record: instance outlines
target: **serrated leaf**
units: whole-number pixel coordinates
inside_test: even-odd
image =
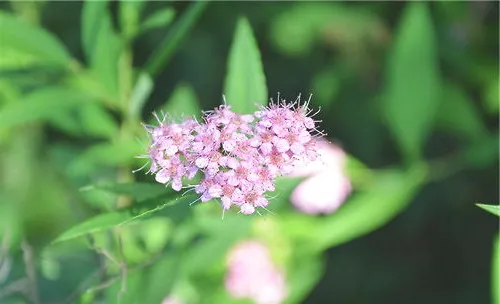
[[[493,205],[481,204],[477,204],[475,205],[491,213],[500,217],[500,205]]]
[[[392,219],[406,207],[418,189],[422,186],[426,173],[426,169],[420,166],[412,168],[409,172],[391,171],[377,174],[372,186],[350,198],[337,212],[322,218],[317,218],[300,214],[293,215],[285,222],[287,230],[291,237],[296,239],[307,248],[313,251],[320,251],[349,241],[379,228]]]
[[[24,52],[38,57],[49,63],[61,65],[70,65],[71,57],[65,47],[54,35],[40,27],[36,27],[22,21],[10,14],[0,11],[0,35],[2,43],[3,44],[15,49],[20,52]]]
[[[137,203],[126,209],[119,211],[100,214],[74,226],[64,232],[51,243],[59,243],[57,242],[65,241],[89,234],[115,227],[125,225],[150,215],[153,213],[173,205],[184,204],[186,208],[190,208],[189,203],[193,202],[196,199],[194,195],[186,195],[188,196],[179,197],[165,201],[164,195],[162,196]]]
[[[138,118],[141,117],[141,112],[145,104],[153,89],[154,84],[152,78],[146,72],[141,72],[138,77],[130,98],[130,111],[131,115]]]
[[[185,117],[200,116],[201,112],[201,108],[198,101],[196,94],[190,85],[181,83],[174,90],[169,99],[165,105],[162,109],[163,112],[175,118],[180,116]]]
[[[187,34],[194,25],[208,3],[208,1],[195,1],[177,21],[161,43],[145,64],[145,70],[151,75],[156,75],[164,67]]]
[[[440,92],[440,80],[437,49],[435,33],[427,3],[421,2],[412,2],[407,4],[397,31],[393,48],[389,54],[387,76],[387,84],[384,101],[385,118],[402,152],[408,161],[414,160],[421,157],[421,152],[432,126],[435,114],[439,105]]]
[[[242,18],[238,21],[230,51],[224,88],[224,93],[227,104],[232,106],[234,111],[240,113],[249,114],[255,112],[255,104],[266,105],[268,96],[266,81],[264,71],[262,65],[260,53],[249,23],[246,18]]]
[[[174,19],[175,15],[175,11],[171,8],[166,8],[155,12],[146,18],[146,19],[142,24],[140,28],[140,32],[145,32],[155,28],[164,27],[168,26]]]
[[[12,102],[0,108],[0,127],[11,127],[20,124],[47,120],[54,116],[61,115],[66,111],[81,106],[88,98],[77,91],[61,87],[48,87],[34,92],[21,98],[20,100]]]

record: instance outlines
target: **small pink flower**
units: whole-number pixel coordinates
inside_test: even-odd
[[[235,298],[245,298],[250,299],[259,304],[278,304],[283,302],[287,295],[287,290],[284,276],[282,272],[275,267],[271,259],[269,251],[266,246],[257,241],[247,240],[236,245],[230,252],[228,258],[228,271],[225,284],[229,294]]]
[[[326,213],[330,213],[334,211],[344,202],[351,191],[351,185],[349,180],[343,171],[345,160],[345,153],[338,147],[323,140],[316,143],[318,150],[319,156],[317,160],[313,162],[308,162],[301,166],[297,166],[291,176],[300,177],[309,176],[295,188],[290,198],[293,205],[300,211],[311,214]]]
[[[179,298],[175,296],[168,296],[160,303],[163,304],[183,304],[184,302]]]

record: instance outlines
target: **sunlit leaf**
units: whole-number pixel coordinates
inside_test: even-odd
[[[200,116],[201,112],[201,108],[199,104],[198,99],[195,92],[192,87],[187,84],[181,83],[175,88],[170,97],[165,105],[162,109],[164,113],[174,118],[181,117],[185,117]]]
[[[147,1],[120,1],[119,8],[120,25],[123,35],[128,39],[133,38],[139,30],[139,21],[141,13]]]
[[[226,98],[227,104],[232,106],[235,112],[248,114],[255,112],[255,104],[266,105],[268,96],[266,80],[262,65],[260,53],[249,23],[246,18],[242,18],[238,21],[229,55],[226,78],[224,88],[224,93]]]
[[[135,117],[140,118],[142,109],[151,93],[154,85],[153,81],[150,76],[146,73],[142,72],[139,75],[135,85],[132,92],[130,99],[130,113]]]
[[[407,4],[397,31],[393,48],[388,55],[387,86],[384,98],[385,118],[399,146],[407,160],[413,160],[421,157],[421,152],[432,126],[435,114],[439,106],[440,90],[440,78],[435,33],[430,13],[426,2],[412,2]]]
[[[209,1],[197,1],[192,3],[185,13],[178,19],[160,45],[148,60],[145,66],[146,71],[151,75],[156,75],[164,67],[187,34],[191,29],[205,8]]]
[[[500,217],[500,205],[493,205],[481,204],[477,204],[475,205],[491,213]]]
[[[167,200],[162,196],[137,203],[126,209],[118,211],[101,214],[86,220],[67,230],[54,240],[53,243],[55,243],[72,239],[88,234],[127,224],[150,215],[153,213],[173,205],[183,204],[185,208],[190,208],[189,204],[196,199],[194,195],[188,195]]]
[[[147,17],[147,18],[142,24],[140,28],[140,31],[145,32],[156,28],[165,27],[169,25],[174,19],[175,15],[175,11],[171,8],[166,8],[155,12],[151,15]]]
[[[19,51],[34,55],[42,59],[48,63],[63,65],[69,65],[71,59],[70,55],[63,44],[54,36],[40,27],[36,27],[22,21],[10,14],[0,11],[0,34],[2,45],[6,45]]]

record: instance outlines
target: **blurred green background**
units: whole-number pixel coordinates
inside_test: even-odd
[[[121,259],[134,266],[149,260],[154,267],[129,273],[125,303],[157,303],[172,290],[180,290],[189,303],[224,303],[230,299],[202,295],[221,292],[223,267],[209,268],[210,263],[220,263],[229,245],[246,234],[227,239],[216,238],[232,226],[231,218],[220,224],[218,210],[199,206],[175,209],[131,227],[123,227],[121,245],[117,245],[116,235],[104,232],[94,237],[53,245],[49,243],[71,226],[101,212],[129,205],[132,200],[145,199],[158,188],[135,188],[82,191],[81,187],[111,183],[152,182],[151,176],[129,172],[145,163],[133,157],[142,153],[147,139],[140,122],[150,122],[154,111],[163,109],[175,117],[207,110],[221,104],[228,67],[228,57],[239,17],[247,17],[260,51],[269,97],[280,95],[293,101],[298,94],[313,95],[312,108],[320,108],[321,128],[350,155],[370,169],[353,170],[354,192],[366,186],[363,174],[377,176],[390,169],[408,172],[418,166],[425,166],[425,181],[406,191],[396,182],[383,193],[399,192],[408,202],[366,231],[320,246],[322,251],[304,255],[322,261],[308,286],[291,303],[492,303],[494,295],[492,276],[493,242],[498,230],[498,219],[476,207],[474,203],[498,204],[499,48],[499,2],[262,2],[214,2],[198,5],[188,2],[97,2],[86,7],[82,2],[0,2],[0,224],[0,303],[113,303],[120,288],[120,267],[87,245],[103,248],[118,255],[117,246],[124,246]],[[277,204],[277,218],[269,221],[285,228],[291,223],[322,227],[331,217],[298,215],[290,208]],[[187,265],[177,283],[172,273],[181,255],[186,253]],[[293,255],[283,264],[307,263],[283,248],[274,248],[275,255]],[[291,232],[282,241],[293,251],[295,240],[305,236]],[[373,201],[375,210],[384,210],[385,197]],[[214,238],[199,236],[205,226],[213,230]],[[116,277],[109,288],[89,288]],[[274,233],[252,233],[272,242]],[[257,225],[235,216],[236,225]],[[139,281],[148,282],[148,289],[141,289]],[[360,223],[371,221],[369,213]],[[291,288],[302,284],[299,278]]]

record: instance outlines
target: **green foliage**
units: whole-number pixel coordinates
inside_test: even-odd
[[[187,12],[180,17],[168,34],[160,44],[160,45],[147,61],[145,68],[149,74],[154,75],[158,74],[163,67],[167,63],[174,52],[180,44],[182,40],[187,34],[201,14],[207,5],[207,1],[197,1],[191,5]]]
[[[122,43],[113,28],[111,17],[107,8],[108,4],[106,1],[85,1],[83,6],[82,17],[82,44],[89,66],[107,93],[117,99],[118,97],[118,63],[122,47]]]
[[[447,130],[464,138],[464,140],[471,142],[475,142],[483,140],[489,135],[486,127],[482,121],[477,110],[474,107],[469,97],[457,86],[452,84],[449,84],[443,87],[443,97],[437,117],[437,122],[442,128]]]
[[[369,188],[351,198],[348,203],[335,213],[321,219],[317,219],[301,215],[291,215],[285,222],[285,230],[290,237],[302,243],[310,251],[316,252],[351,240],[381,227],[392,219],[406,207],[425,179],[426,169],[418,166],[406,172],[391,171],[377,174],[377,178]]]
[[[486,263],[492,263],[492,300],[499,302],[499,245],[494,221],[484,220],[485,214],[471,211],[465,226],[457,199],[470,202],[473,195],[494,201],[498,159],[498,59],[489,50],[499,45],[491,14],[481,15],[482,9],[494,11],[496,3],[468,4],[408,2],[399,7],[380,3],[265,3],[250,11],[244,6],[218,3],[205,12],[208,2],[176,3],[136,1],[89,1],[67,4],[11,1],[0,14],[0,224],[0,303],[159,303],[172,294],[187,303],[251,303],[233,298],[224,287],[228,253],[239,241],[254,239],[268,246],[274,265],[284,272],[289,297],[283,303],[324,302],[323,293],[333,302],[391,302],[418,294],[417,301],[432,302],[418,280],[450,271],[465,279],[468,288],[459,288],[461,280],[432,284],[443,290],[437,302],[486,302]],[[268,195],[271,204],[258,215],[248,216],[229,210],[221,211],[220,200],[199,203],[193,189],[200,177],[187,181],[181,193],[154,181],[147,158],[149,138],[140,121],[158,124],[149,111],[165,114],[169,122],[188,117],[200,118],[223,95],[236,112],[253,113],[256,105],[267,105],[268,88],[287,96],[309,89],[313,95],[311,109],[323,108],[314,117],[331,142],[342,142],[347,155],[338,165],[349,179],[353,191],[335,212],[323,215],[303,214],[290,203],[290,195],[308,176],[281,177]],[[499,205],[475,204],[488,212],[500,216]],[[326,257],[340,258],[331,277]],[[419,246],[410,256],[399,248],[401,244]],[[474,271],[459,267],[473,257]],[[185,52],[166,70],[167,65],[178,50]],[[394,159],[398,148],[405,160],[404,166]],[[468,170],[446,183],[440,182],[462,170]],[[391,134],[397,146],[392,148],[387,140]],[[405,221],[392,221],[404,211]],[[495,234],[492,260],[490,239]],[[234,17],[241,10],[249,17]],[[382,117],[388,128],[378,126]],[[326,161],[329,171],[336,165]]]
[[[192,87],[186,84],[180,83],[174,90],[171,95],[169,99],[166,103],[161,109],[164,113],[172,117],[176,118],[180,116],[185,117],[200,117],[202,109],[199,104],[197,96]]]
[[[238,20],[229,56],[227,72],[224,88],[224,93],[228,104],[232,106],[235,112],[244,113],[251,113],[255,111],[255,104],[262,105],[266,105],[268,96],[266,81],[262,65],[260,53],[249,23],[246,19],[242,18]]]
[[[500,217],[500,206],[498,205],[493,205],[479,204],[475,204],[479,207],[491,213]]]
[[[33,26],[8,13],[0,11],[0,35],[2,42],[2,46],[9,46],[19,52],[26,53],[36,56],[42,59],[48,64],[60,65],[64,67],[68,67],[70,63],[71,59],[70,55],[64,46],[56,37],[42,28]]]
[[[393,47],[388,57],[387,84],[384,100],[385,117],[397,143],[407,160],[414,160],[420,158],[423,148],[432,126],[435,114],[438,108],[441,91],[441,85],[436,46],[436,38],[432,20],[426,3],[415,2],[407,6],[400,22]]]
[[[195,196],[188,196],[167,200],[165,199],[171,195],[160,195],[160,196],[140,202],[127,209],[117,211],[98,215],[87,220],[69,229],[54,240],[54,243],[68,240],[107,229],[128,224],[163,209],[175,204],[182,204],[187,208],[189,208],[189,204],[195,200]]]
[[[492,293],[493,303],[497,304],[500,303],[500,247],[500,240],[499,242],[500,236],[498,235],[497,235],[494,240],[493,244],[492,265],[492,283],[491,287],[492,289]]]
[[[131,116],[134,117],[140,118],[142,109],[151,93],[153,89],[154,84],[152,78],[146,73],[141,73],[139,75],[130,97],[130,109],[129,111]]]
[[[71,109],[79,107],[88,101],[86,97],[77,91],[65,88],[57,87],[46,87],[24,96],[22,99],[12,102],[4,106],[0,110],[0,127],[4,128],[9,127],[14,127],[22,124],[42,121],[46,121],[56,116],[65,115]]]
[[[174,19],[175,15],[175,11],[171,8],[165,8],[167,9],[160,10],[156,12],[155,12],[144,21],[140,29],[143,33],[149,30],[168,26]]]

